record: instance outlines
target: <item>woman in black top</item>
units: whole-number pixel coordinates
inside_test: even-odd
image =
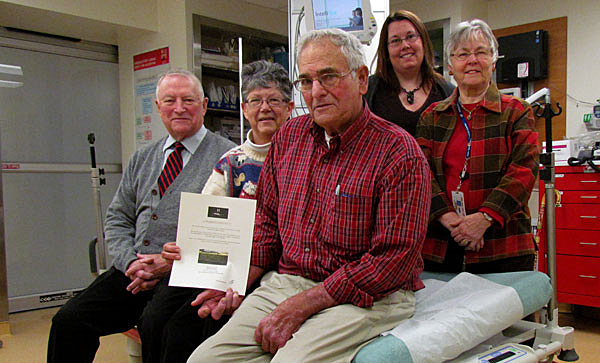
[[[452,93],[454,87],[434,70],[433,48],[427,31],[423,23],[413,12],[401,10],[390,15],[383,24],[380,37],[377,55],[378,59],[376,73],[369,78],[369,88],[366,97],[369,108],[377,115],[402,127],[414,136],[417,123],[421,114],[431,103],[445,99]]]

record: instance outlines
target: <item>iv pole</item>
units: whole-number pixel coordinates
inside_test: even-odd
[[[107,269],[106,256],[106,248],[104,238],[102,212],[100,190],[100,186],[106,184],[106,179],[100,175],[104,175],[104,168],[97,168],[95,153],[95,136],[93,132],[88,135],[88,141],[90,145],[91,167],[91,180],[92,192],[96,215],[96,225],[97,237],[90,245],[90,263],[93,275],[96,276],[98,275]],[[98,252],[96,255],[96,247]]]
[[[546,203],[545,207],[546,227],[546,240],[548,257],[547,260],[547,272],[551,280],[553,291],[551,299],[549,303],[549,314],[548,319],[553,324],[557,324],[557,319],[558,315],[557,310],[556,273],[556,237],[555,214],[555,172],[554,168],[555,162],[552,150],[552,117],[561,114],[562,110],[561,105],[556,103],[559,110],[556,114],[552,109],[550,98],[550,92],[548,88],[542,88],[526,99],[527,102],[531,104],[544,96],[544,104],[542,114],[535,114],[539,117],[545,116],[546,146],[546,152],[540,155],[540,162],[543,167],[540,171],[540,179],[544,181],[545,189],[545,197]]]
[[[559,103],[557,103],[558,112],[553,112],[550,96],[550,92],[548,88],[543,88],[526,99],[528,103],[532,104],[537,100],[544,97],[544,104],[539,106],[544,108],[540,113],[536,113],[536,117],[545,117],[546,148],[546,152],[540,154],[540,162],[543,167],[540,171],[540,180],[544,180],[546,205],[545,203],[547,258],[547,273],[550,277],[552,288],[552,295],[548,305],[548,322],[547,326],[552,332],[557,331],[572,336],[572,328],[568,327],[558,327],[557,287],[556,266],[556,234],[555,205],[555,159],[552,150],[552,117],[562,114],[562,109]],[[574,344],[571,337],[568,341],[563,342],[563,349],[557,358],[566,361],[577,361],[579,358],[574,348]]]

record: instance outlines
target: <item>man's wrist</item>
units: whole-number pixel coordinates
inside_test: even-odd
[[[329,294],[322,283],[310,289],[306,290],[302,293],[295,296],[303,295],[301,300],[304,300],[303,306],[307,308],[303,312],[306,318],[307,318],[327,308],[337,305],[337,303]]]

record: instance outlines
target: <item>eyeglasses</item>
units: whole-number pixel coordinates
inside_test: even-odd
[[[246,100],[246,104],[251,108],[256,109],[260,108],[265,101],[270,107],[278,107],[282,105],[286,101],[281,98],[273,98],[265,99],[257,98],[254,98]]]
[[[471,57],[471,55],[474,55],[476,59],[481,60],[486,60],[490,58],[491,56],[491,49],[487,48],[489,49],[480,49],[473,52],[461,51],[457,53],[453,53],[450,55],[461,61],[465,61]]]
[[[403,38],[398,37],[394,38],[389,41],[388,40],[388,45],[392,47],[397,47],[401,45],[403,41],[405,41],[409,44],[412,44],[416,42],[420,37],[420,35],[415,33],[411,33],[409,34]]]
[[[315,80],[319,82],[323,88],[329,89],[334,88],[337,86],[342,78],[353,72],[353,70],[350,70],[344,73],[327,73],[319,75],[314,78],[303,77],[293,82],[294,87],[298,90],[302,92],[307,92],[312,90],[313,84]]]

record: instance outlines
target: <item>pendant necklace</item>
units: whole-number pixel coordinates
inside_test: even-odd
[[[469,110],[464,107],[461,108],[468,113],[467,117],[466,118],[467,120],[471,120],[472,114],[473,113],[479,108],[480,104],[479,102],[473,109],[469,111]]]
[[[405,92],[407,95],[407,102],[412,105],[414,102],[414,93],[420,89],[423,84],[423,81],[421,81],[421,84],[416,88],[410,91],[408,91],[401,86],[400,87],[402,92]]]

